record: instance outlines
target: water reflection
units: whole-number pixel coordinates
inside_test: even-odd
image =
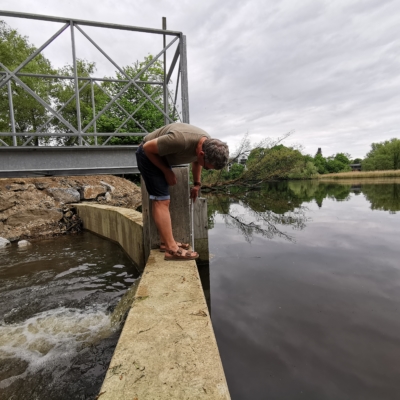
[[[398,259],[398,240],[400,233],[399,196],[400,180],[388,182],[329,182],[307,181],[284,182],[267,185],[257,192],[243,193],[235,189],[228,195],[214,195],[209,197],[210,251],[213,255],[210,271],[212,319],[232,399],[243,399],[372,400],[390,400],[398,397],[398,376],[400,372],[400,322],[398,315],[400,304],[400,271]]]
[[[208,196],[208,220],[209,228],[213,229],[215,217],[221,215],[227,228],[237,229],[244,237],[247,242],[251,242],[256,233],[270,239],[277,237],[283,238],[289,241],[295,241],[295,237],[287,228],[294,230],[303,230],[311,219],[307,214],[308,203],[315,202],[319,208],[323,207],[324,200],[349,201],[352,195],[363,195],[369,201],[371,210],[381,210],[393,213],[400,210],[400,181],[387,183],[365,183],[344,181],[340,183],[334,181],[324,182],[314,180],[302,181],[277,182],[266,184],[258,190],[246,191],[239,187],[232,188],[228,194],[220,193]]]

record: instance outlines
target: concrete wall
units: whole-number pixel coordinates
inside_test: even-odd
[[[229,400],[230,396],[211,321],[195,261],[164,261],[164,254],[157,249],[151,251],[107,373],[98,397],[102,400],[202,399]],[[115,207],[86,204],[77,204],[78,215],[83,219],[84,228],[119,243],[136,263],[140,266],[144,264],[142,215],[136,211]]]
[[[77,212],[83,223],[84,229],[86,229],[120,244],[129,257],[135,262],[142,272],[145,266],[143,242],[143,227],[142,214],[134,210],[124,208],[108,206],[81,203],[73,205],[77,208]]]

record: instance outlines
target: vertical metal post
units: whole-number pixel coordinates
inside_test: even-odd
[[[81,121],[80,104],[79,87],[77,67],[76,56],[75,40],[74,31],[74,23],[71,19],[70,23],[72,51],[73,65],[74,72],[75,88],[76,107],[77,111],[77,129],[79,134],[78,143],[80,147],[82,144],[82,132]]]
[[[164,72],[163,96],[164,104],[164,125],[167,125],[169,122],[167,117],[169,112],[168,107],[168,88],[166,64],[167,64],[166,55],[167,52],[165,51],[163,56]],[[167,29],[166,17],[162,17],[162,29],[165,30]],[[163,38],[163,48],[167,47],[166,46],[166,36],[164,33]]]
[[[9,110],[11,126],[12,133],[16,133],[15,124],[14,112],[13,105],[12,92],[11,85],[11,81],[10,79],[7,83],[8,91],[9,106]],[[17,139],[15,135],[13,135],[12,138],[13,146],[17,146]]]
[[[93,123],[94,133],[97,133],[97,129],[95,115],[96,117],[95,108],[95,103],[94,90],[93,79],[90,80],[91,86],[91,91],[92,105],[94,124]],[[95,141],[95,142],[96,147],[98,143],[97,140],[97,136],[94,137]]]
[[[181,49],[180,53],[181,81],[181,87],[182,109],[182,121],[185,123],[190,123],[189,112],[189,105],[188,84],[187,61],[186,40],[186,36],[181,34],[180,39],[180,43]]]

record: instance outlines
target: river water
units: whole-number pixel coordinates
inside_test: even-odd
[[[41,399],[51,400],[76,399],[94,399],[98,394],[120,333],[120,325],[112,322],[112,313],[124,293],[138,282],[138,274],[135,267],[118,245],[87,232],[76,235],[35,242],[29,247],[20,249],[15,244],[0,251],[0,399],[26,400]]]
[[[262,190],[243,193],[232,189],[229,195],[208,196],[209,216],[211,306],[213,323],[229,387],[233,400],[295,399],[320,400],[394,400],[400,397],[400,180],[383,180],[333,183],[313,181],[282,182],[265,185]]]

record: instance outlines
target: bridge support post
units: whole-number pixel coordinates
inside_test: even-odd
[[[186,243],[190,243],[190,221],[189,198],[189,167],[174,167],[173,169],[178,181],[177,185],[170,187],[171,202],[170,205],[171,220],[173,229],[173,233],[175,240]],[[159,247],[160,242],[157,229],[152,216],[152,202],[149,197],[143,178],[141,178],[142,198],[143,230],[145,260],[147,260],[151,249],[155,249]]]

